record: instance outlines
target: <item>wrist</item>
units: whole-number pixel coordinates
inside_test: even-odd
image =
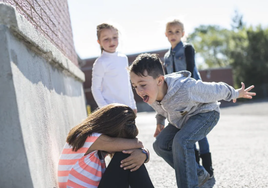
[[[145,163],[149,162],[150,156],[149,150],[143,148],[139,148],[142,150],[142,154],[143,152],[146,156],[146,158],[144,162]]]

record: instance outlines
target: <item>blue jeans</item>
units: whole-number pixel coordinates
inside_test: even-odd
[[[210,111],[212,112],[201,113],[193,116],[189,118],[187,122],[184,124],[180,130],[174,126],[170,124],[166,127],[161,132],[157,137],[153,145],[155,152],[167,162],[171,167],[175,169],[177,184],[177,188],[194,188],[198,187],[198,175],[203,174],[204,168],[197,163],[195,157],[195,153],[194,148],[196,142],[203,139],[212,129],[217,123],[219,119],[219,113],[215,111]]]
[[[203,137],[203,139],[198,141],[199,149],[199,153],[202,154],[209,153],[210,152],[209,145],[207,138],[206,136],[204,139]],[[196,146],[195,147],[196,149]]]

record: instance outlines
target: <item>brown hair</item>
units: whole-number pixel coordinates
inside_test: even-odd
[[[176,24],[181,25],[183,32],[184,30],[184,25],[180,20],[176,19],[175,19],[172,21],[167,22],[166,26],[166,30],[169,26],[176,25],[178,25]]]
[[[90,115],[81,123],[71,129],[66,140],[69,145],[73,146],[73,150],[76,151],[81,148],[84,144],[87,137],[94,133],[100,133],[112,137],[131,138],[135,138],[138,134],[138,130],[136,126],[135,121],[136,116],[133,110],[129,107],[125,105],[119,104],[113,103],[115,104],[110,104],[104,107],[97,110]]]
[[[162,75],[164,75],[164,71],[162,63],[160,59],[157,54],[153,54],[145,53],[137,56],[136,58],[129,68],[130,72],[132,72],[139,76],[144,77],[145,75],[145,71],[146,71],[148,75],[153,77],[155,79]]]
[[[97,26],[97,39],[99,40],[100,39],[101,31],[105,29],[115,29],[118,33],[118,29],[112,25],[111,24],[103,23],[98,25]],[[101,51],[102,53],[103,49],[101,46]]]

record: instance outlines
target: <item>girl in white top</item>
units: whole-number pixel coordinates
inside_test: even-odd
[[[95,61],[93,65],[92,76],[92,88],[91,86],[93,96],[99,108],[108,104],[113,103],[119,103],[124,104],[132,108],[136,114],[137,111],[136,102],[135,102],[129,76],[127,69],[128,65],[128,61],[127,56],[116,51],[118,44],[118,30],[113,26],[109,24],[104,23],[97,26],[97,40],[100,45],[102,53],[100,57]]]

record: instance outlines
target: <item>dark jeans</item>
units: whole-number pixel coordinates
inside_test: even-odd
[[[99,185],[98,188],[112,188],[110,187],[117,188],[129,188],[130,185],[131,187],[132,188],[152,188],[154,187],[149,176],[146,168],[144,164],[137,170],[133,172],[130,172],[130,170],[125,170],[122,168],[120,166],[122,160],[129,156],[129,154],[125,154],[121,152],[116,152],[113,157],[108,166],[106,169],[105,173],[103,175]]]

